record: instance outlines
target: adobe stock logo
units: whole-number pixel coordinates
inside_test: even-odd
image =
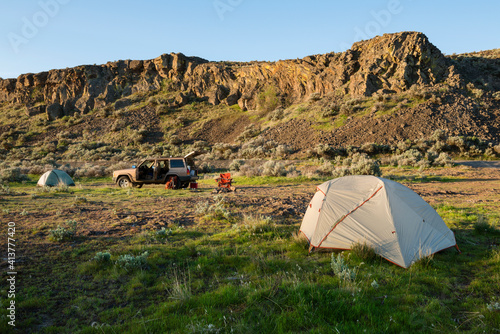
[[[51,18],[57,16],[60,11],[62,5],[68,4],[71,0],[46,0],[44,1],[39,1],[38,3],[40,10],[36,12],[30,17],[21,17],[22,25],[20,33],[10,32],[7,36],[12,49],[17,54],[18,54],[22,45],[28,44],[30,40],[34,39],[38,34],[40,30],[49,24]]]
[[[218,15],[220,20],[223,21],[227,12],[231,12],[235,10],[243,1],[244,0],[216,0],[213,2],[213,6]]]
[[[370,10],[370,15],[373,19],[365,23],[363,27],[355,26],[354,29],[355,34],[354,39],[351,44],[346,43],[344,42],[340,44],[340,49],[345,50],[349,49],[354,42],[362,40],[367,40],[381,34],[383,29],[391,24],[394,17],[402,13],[404,9],[403,1],[407,2],[411,2],[413,0],[388,0],[386,4],[386,8],[379,10]]]

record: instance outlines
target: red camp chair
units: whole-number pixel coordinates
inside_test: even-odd
[[[221,172],[220,177],[216,178],[216,182],[218,183],[218,187],[217,192],[225,192],[234,191],[235,189],[232,185],[233,180],[230,173],[222,173]]]

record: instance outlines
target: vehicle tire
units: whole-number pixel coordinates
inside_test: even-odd
[[[127,188],[132,186],[132,184],[127,176],[120,176],[117,181],[117,185],[122,188]]]
[[[185,182],[181,183],[181,188],[188,188],[189,184],[189,182]]]
[[[132,183],[132,187],[137,188],[142,188],[143,184],[144,183]]]

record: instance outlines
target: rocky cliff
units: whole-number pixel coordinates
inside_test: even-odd
[[[407,90],[413,85],[433,85],[448,78],[456,84],[460,85],[460,77],[450,62],[421,32],[404,32],[384,35],[370,40],[356,43],[347,52],[310,56],[302,59],[267,62],[236,63],[232,62],[211,62],[197,57],[187,57],[182,54],[166,54],[151,60],[130,60],[111,62],[104,65],[87,65],[33,74],[24,74],[15,79],[0,80],[0,102],[6,101],[25,104],[29,114],[47,112],[50,120],[77,112],[85,113],[92,109],[102,107],[122,97],[139,92],[157,90],[166,85],[181,92],[180,104],[185,103],[184,95],[208,100],[212,104],[226,103],[230,105],[239,104],[243,110],[256,108],[258,93],[269,87],[273,87],[281,99],[291,104],[303,101],[313,93],[324,94],[336,92],[353,96],[369,96],[376,92],[395,93]]]

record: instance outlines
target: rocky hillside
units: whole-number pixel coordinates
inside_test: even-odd
[[[271,86],[276,88],[281,98],[291,104],[300,102],[314,93],[323,94],[336,91],[353,96],[371,96],[374,92],[395,93],[405,91],[413,85],[433,85],[455,74],[449,63],[438,49],[428,41],[427,37],[420,33],[405,32],[397,34],[386,35],[367,41],[355,43],[350,51],[335,53],[307,57],[303,59],[279,61],[274,63],[266,62],[237,63],[223,62],[209,62],[203,59],[185,56],[181,54],[166,54],[151,60],[131,60],[112,62],[102,65],[88,65],[34,74],[24,74],[15,79],[0,80],[0,101],[10,101],[31,106],[37,105],[37,110],[43,111],[43,106],[48,106],[52,116],[59,117],[70,115],[76,111],[83,113],[113,102],[122,97],[141,92],[159,90],[164,83],[173,86],[185,95],[205,99],[212,104],[226,103],[232,105],[237,103],[243,110],[256,108],[256,96],[263,88]]]
[[[496,50],[460,55],[445,56],[420,32],[403,32],[381,36],[356,43],[346,52],[311,56],[301,59],[272,62],[213,62],[180,54],[166,54],[151,60],[127,60],[98,65],[87,65],[33,74],[24,74],[15,79],[0,79],[0,139],[5,149],[29,149],[41,141],[51,141],[62,150],[91,137],[102,146],[158,145],[174,141],[177,145],[198,142],[211,146],[217,143],[240,144],[256,136],[286,145],[296,152],[302,152],[321,143],[337,146],[360,145],[371,142],[393,144],[403,140],[429,136],[437,129],[441,129],[451,136],[474,136],[493,143],[498,143],[500,131],[500,51]]]

